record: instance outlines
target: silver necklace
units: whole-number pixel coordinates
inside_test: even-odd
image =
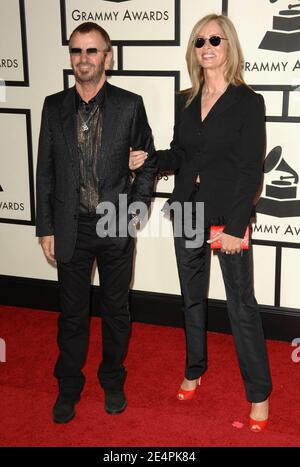
[[[96,109],[93,111],[92,111],[87,120],[84,120],[80,111],[79,110],[79,115],[82,121],[81,128],[83,132],[85,132],[89,130],[89,126],[87,125],[90,120],[93,116],[96,110]]]
[[[211,98],[219,94],[221,95],[227,90],[228,84],[221,90],[218,90],[214,92],[212,92],[212,93],[207,90],[207,88],[203,89],[204,93],[203,91],[204,96],[208,97],[206,98]]]

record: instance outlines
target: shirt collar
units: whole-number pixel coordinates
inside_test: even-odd
[[[92,104],[92,103],[96,102],[98,107],[100,108],[103,106],[105,94],[106,85],[106,81],[104,84],[95,96],[91,99],[90,99],[88,103],[87,103],[84,101],[83,100],[79,94],[76,88],[75,89],[75,104],[76,112],[78,112],[78,107],[79,109],[80,104]]]

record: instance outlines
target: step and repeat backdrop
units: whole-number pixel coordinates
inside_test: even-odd
[[[0,211],[1,259],[0,274],[43,279],[56,279],[56,270],[44,258],[35,235],[35,211],[34,183],[41,109],[44,97],[74,84],[68,53],[68,39],[74,27],[85,21],[96,21],[108,31],[113,41],[114,59],[108,78],[111,83],[142,95],[157,148],[167,148],[171,140],[175,115],[174,98],[176,91],[189,87],[189,79],[185,62],[185,52],[188,38],[195,23],[207,13],[223,13],[232,19],[238,32],[245,56],[244,70],[247,83],[264,96],[267,116],[267,144],[264,182],[257,208],[257,220],[253,227],[256,296],[260,304],[291,308],[300,313],[299,269],[300,265],[300,59],[300,0],[253,0],[249,2],[237,0],[120,0],[0,0]],[[173,175],[157,180],[151,215],[148,225],[138,233],[136,261],[132,288],[140,290],[176,294],[180,293],[169,220],[161,215],[160,210],[173,188]],[[217,258],[213,256],[210,289],[210,298],[225,299],[225,294]],[[98,283],[96,273],[93,280]]]

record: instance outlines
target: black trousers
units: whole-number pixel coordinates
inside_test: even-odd
[[[54,374],[58,380],[60,393],[73,399],[78,399],[85,383],[85,378],[82,370],[86,358],[89,336],[90,287],[93,264],[96,258],[99,273],[101,300],[99,307],[102,318],[102,361],[99,367],[98,374],[99,382],[104,389],[119,389],[123,387],[126,375],[126,371],[123,364],[127,351],[130,332],[130,316],[128,306],[128,292],[131,280],[134,242],[132,238],[99,238],[96,233],[97,217],[91,218],[79,216],[78,235],[74,254],[71,261],[67,263],[58,262],[58,277],[60,292],[61,313],[58,322],[58,337],[59,355],[55,368]]]
[[[244,250],[241,254],[232,254],[218,253],[219,260],[225,286],[228,312],[241,373],[245,387],[247,400],[251,402],[262,402],[269,396],[272,386],[266,349],[260,314],[254,294],[253,285],[253,268],[252,247],[248,250]],[[186,366],[185,377],[190,380],[197,379],[207,370],[207,347],[206,340],[207,318],[207,298],[211,250],[206,241],[210,230],[206,229],[204,245],[198,248],[186,248],[185,237],[175,237],[175,247],[177,263],[184,306],[186,341]]]

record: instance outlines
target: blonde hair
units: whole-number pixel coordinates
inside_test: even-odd
[[[214,14],[210,14],[199,20],[195,25],[191,33],[188,43],[186,54],[186,60],[192,86],[191,88],[183,92],[189,94],[186,105],[187,107],[191,103],[198,93],[204,81],[204,72],[202,67],[198,63],[195,51],[194,42],[202,28],[207,25],[210,21],[216,21],[223,31],[225,36],[228,40],[227,55],[227,59],[225,64],[224,75],[226,81],[231,84],[235,85],[246,84],[243,78],[242,69],[244,60],[242,51],[235,27],[232,22],[227,16]]]

